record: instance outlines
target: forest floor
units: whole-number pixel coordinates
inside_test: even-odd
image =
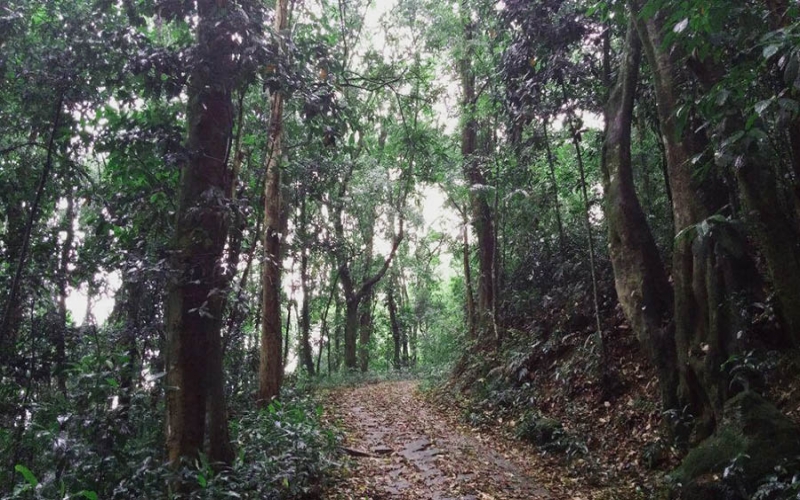
[[[399,381],[336,389],[327,396],[329,412],[327,416],[345,431],[343,450],[353,457],[341,478],[330,487],[324,497],[331,500],[360,499],[468,500],[581,498],[553,493],[549,485],[553,480],[552,474],[546,474],[535,456],[498,436],[482,434],[459,423],[456,411],[448,412],[428,401],[419,394],[416,381]]]

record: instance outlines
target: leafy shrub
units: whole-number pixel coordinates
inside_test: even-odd
[[[68,399],[55,392],[31,403],[24,428],[0,433],[0,456],[15,457],[13,487],[1,498],[5,500],[69,498],[88,499],[172,498],[166,487],[178,477],[183,481],[198,486],[189,498],[206,500],[227,498],[278,499],[305,497],[320,488],[326,471],[335,464],[331,459],[338,442],[337,436],[320,425],[320,409],[309,396],[292,389],[285,390],[280,401],[274,401],[265,409],[240,412],[231,423],[232,438],[239,455],[228,469],[214,470],[203,457],[177,471],[165,465],[163,427],[163,400],[161,390],[155,385],[133,392],[126,408],[119,404],[123,392],[116,380],[118,365],[126,360],[86,355],[71,371]],[[0,478],[6,484],[12,484],[12,478],[8,475]]]
[[[753,500],[797,500],[800,496],[800,457],[793,461],[776,467],[773,474],[767,476],[759,486],[752,497]]]

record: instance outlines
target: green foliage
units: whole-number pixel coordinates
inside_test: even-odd
[[[324,478],[337,464],[334,460],[339,439],[335,432],[320,423],[321,409],[315,400],[293,389],[284,390],[280,401],[274,401],[265,409],[242,412],[231,423],[232,438],[238,453],[231,467],[219,469],[204,458],[175,471],[165,465],[161,453],[161,404],[152,406],[154,393],[138,392],[132,396],[130,408],[107,408],[109,403],[120,396],[118,385],[107,383],[110,360],[85,361],[72,372],[78,386],[70,388],[77,401],[61,401],[57,398],[37,404],[31,417],[31,424],[22,436],[23,449],[16,452],[26,462],[15,466],[17,476],[13,493],[7,499],[76,497],[91,500],[99,498],[172,498],[165,487],[178,476],[201,487],[190,496],[197,499],[246,498],[302,498],[320,489]]]
[[[766,476],[752,496],[752,500],[796,500],[800,494],[800,476],[797,471],[800,470],[800,459],[790,460],[778,466],[776,466],[773,473]]]

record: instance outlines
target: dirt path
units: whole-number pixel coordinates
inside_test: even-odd
[[[345,446],[353,452],[364,452],[370,456],[356,457],[351,474],[328,492],[326,498],[333,500],[355,499],[390,500],[398,499],[431,500],[550,499],[548,492],[536,485],[526,468],[532,466],[524,455],[513,450],[500,449],[489,440],[464,428],[457,428],[435,408],[416,395],[416,381],[390,382],[339,390],[331,395],[333,417],[341,420],[346,432]]]

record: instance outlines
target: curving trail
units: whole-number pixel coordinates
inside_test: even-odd
[[[355,458],[349,475],[329,490],[324,497],[333,500],[357,499],[388,500],[434,500],[549,499],[554,498],[531,478],[529,457],[515,450],[500,449],[489,439],[452,424],[439,409],[429,404],[416,393],[417,383],[412,381],[389,382],[338,390],[331,394],[330,403],[334,418],[341,420],[346,432],[345,447]]]

